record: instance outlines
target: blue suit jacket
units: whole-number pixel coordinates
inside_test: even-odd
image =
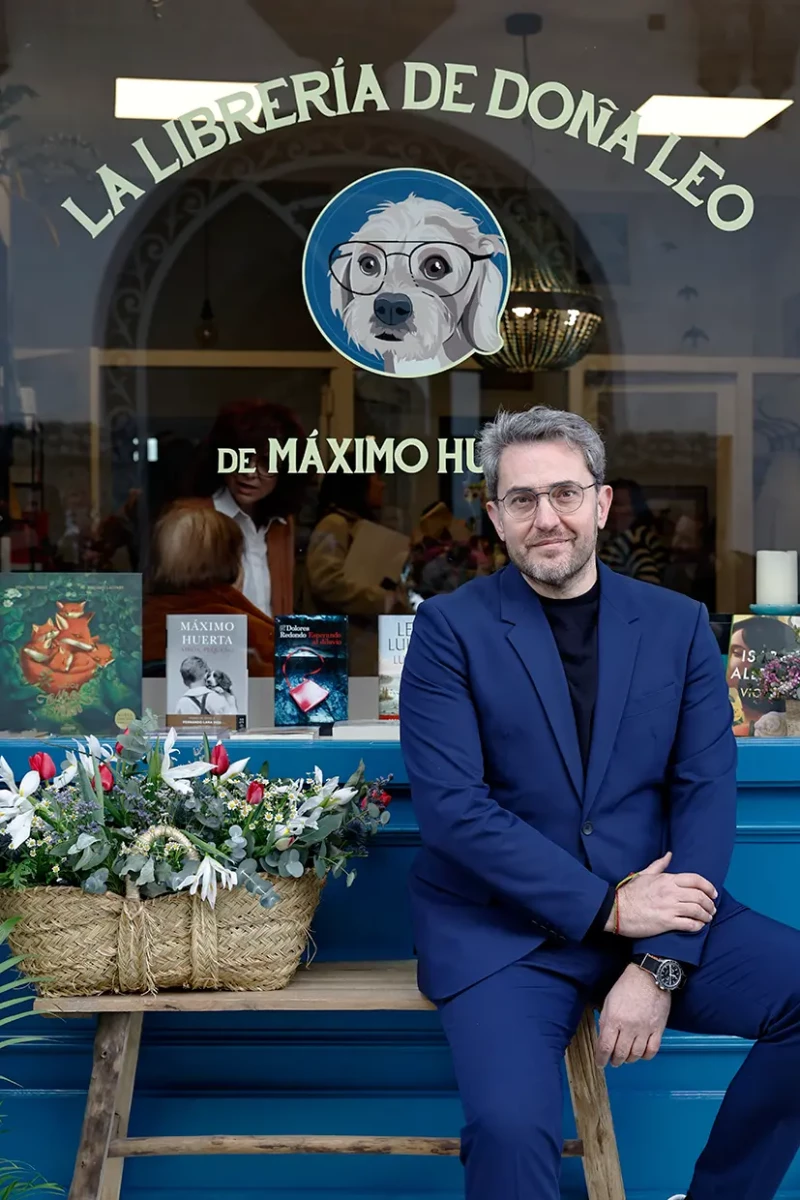
[[[421,990],[434,1000],[449,996],[524,956],[547,938],[576,943],[584,938],[612,884],[672,849],[671,872],[699,872],[719,890],[717,921],[736,903],[722,889],[735,840],[736,751],[726,682],[705,607],[679,594],[623,577],[599,564],[598,688],[588,766],[584,774],[567,682],[549,624],[535,592],[513,566],[426,601],[418,610],[402,675],[400,695],[401,743],[423,846],[411,871],[411,902]],[[699,963],[708,927],[699,933],[670,933],[632,942],[632,948]]]

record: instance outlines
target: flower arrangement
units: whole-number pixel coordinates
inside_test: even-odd
[[[798,643],[798,648],[783,654],[765,651],[759,656],[759,666],[753,671],[760,698],[775,701],[791,699],[800,699],[800,629],[792,623],[795,639]]]
[[[175,730],[163,740],[151,737],[154,723],[150,716],[130,726],[113,747],[90,736],[85,744],[67,752],[60,770],[45,750],[30,757],[30,769],[18,783],[6,761],[0,756],[0,889],[70,886],[92,895],[125,894],[128,882],[136,885],[143,900],[186,890],[214,907],[219,889],[247,888],[267,910],[281,899],[270,879],[298,879],[313,871],[319,880],[345,875],[348,887],[356,877],[351,860],[365,856],[367,839],[389,820],[387,778],[365,782],[363,762],[344,784],[338,778],[324,779],[319,767],[309,777],[270,779],[266,762],[257,773],[248,771],[248,758],[231,763],[223,743],[211,747],[206,738],[196,760],[179,766],[175,761]]]
[[[758,685],[760,697],[772,700],[800,699],[800,649],[771,659],[758,671]]]

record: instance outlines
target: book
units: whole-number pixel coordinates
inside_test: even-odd
[[[414,616],[406,614],[398,615],[386,615],[380,614],[378,620],[379,650],[379,720],[397,720],[399,716],[399,690],[403,664],[413,628]]]
[[[732,709],[733,732],[739,737],[780,735],[781,722],[775,718],[765,719],[768,714],[781,714],[785,712],[785,701],[761,698],[758,673],[770,660],[800,649],[790,616],[748,614],[733,614],[730,630],[726,676]]]
[[[350,741],[370,741],[399,742],[400,731],[398,722],[388,722],[380,719],[378,720],[349,721],[334,725],[331,734],[331,740]]]
[[[274,719],[276,727],[312,725],[328,725],[348,719],[347,617],[332,615],[299,615],[275,616],[275,684]]]
[[[398,584],[410,552],[410,541],[408,536],[377,523],[362,519],[357,522],[350,547],[344,561],[343,570],[347,578],[368,586],[379,586],[386,578]]]
[[[111,735],[141,713],[142,677],[141,575],[131,574],[7,572],[0,575],[0,730],[17,733],[34,729],[42,733],[68,736]]]
[[[242,730],[246,728],[248,703],[247,636],[247,616],[242,614],[168,614],[166,671],[167,689],[167,724],[186,731],[207,729]]]

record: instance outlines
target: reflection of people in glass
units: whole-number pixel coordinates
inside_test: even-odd
[[[268,615],[294,612],[294,516],[300,504],[305,483],[304,476],[289,474],[286,459],[279,460],[277,474],[269,471],[269,441],[274,439],[284,445],[292,438],[299,439],[301,454],[305,434],[290,411],[281,405],[249,400],[226,406],[220,412],[205,445],[193,489],[198,496],[208,497],[216,509],[236,522],[244,536],[244,576],[242,590],[252,605]],[[251,473],[219,474],[217,451],[221,449],[254,449],[249,462],[256,469]]]
[[[758,696],[758,671],[771,654],[781,655],[798,648],[793,628],[776,617],[754,616],[734,623],[732,627],[726,675],[733,712],[733,728],[736,736],[753,737],[755,722],[766,713],[776,711],[782,704]]]
[[[599,551],[600,559],[618,573],[647,582],[661,584],[666,560],[665,550],[641,487],[633,480],[620,478],[610,482],[613,492],[613,499],[608,521],[608,535]]]
[[[411,577],[415,591],[424,599],[434,595],[450,592],[476,576],[488,574],[494,569],[492,550],[489,540],[472,532],[464,521],[457,519],[443,501],[437,501],[427,506],[420,515],[419,524],[412,537],[411,558]]]
[[[377,668],[377,615],[394,611],[402,612],[411,611],[399,582],[386,580],[386,586],[365,584],[346,575],[345,562],[360,520],[379,521],[385,483],[378,474],[338,473],[326,475],[320,488],[316,525],[309,540],[305,569],[302,610],[307,613],[343,614],[348,616],[348,638],[349,670],[351,675],[375,675]]]
[[[235,700],[232,708],[227,696],[215,688],[209,687],[208,681],[209,671],[208,664],[201,658],[191,655],[181,663],[180,672],[186,691],[177,702],[176,713],[180,715],[236,715]]]
[[[274,670],[274,622],[242,594],[244,534],[235,521],[198,500],[176,501],[156,522],[152,538],[152,571],[148,593],[145,597],[143,623],[143,654],[146,674],[162,674],[166,653],[166,618],[168,614],[205,613],[248,616],[248,671],[253,677],[272,675]]]
[[[713,611],[715,605],[716,583],[714,562],[713,523],[707,526],[701,519],[688,514],[681,514],[676,521],[670,545],[669,560],[664,570],[662,579],[663,585],[700,601]]]

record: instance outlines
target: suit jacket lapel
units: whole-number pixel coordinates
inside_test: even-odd
[[[564,671],[548,621],[535,593],[515,567],[509,566],[504,570],[501,582],[501,616],[511,625],[507,637],[526,669],[538,694],[578,798],[582,797],[584,786],[583,771],[574,714]]]
[[[598,629],[598,686],[584,796],[584,815],[588,812],[598,793],[605,777],[625,704],[629,693],[640,636],[638,616],[630,602],[630,592],[620,576],[598,562],[600,577],[600,599]]]

